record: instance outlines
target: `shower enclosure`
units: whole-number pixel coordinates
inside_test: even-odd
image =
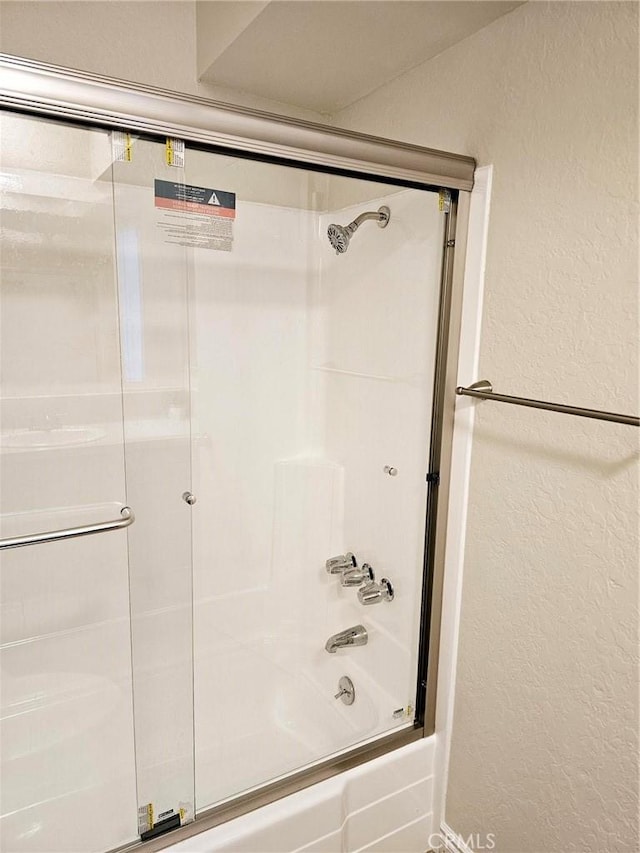
[[[264,796],[273,797],[432,731],[438,618],[438,559],[448,436],[446,379],[455,355],[450,328],[456,215],[471,185],[473,161],[245,113],[44,66],[6,59],[11,76],[3,99],[1,168],[3,203],[1,326],[2,842],[6,851],[105,851],[167,833],[166,844],[196,818],[206,826]],[[221,119],[276,125],[275,138],[256,148],[254,129],[243,138],[223,124],[216,136],[202,130],[210,113]],[[359,148],[362,158],[303,147],[286,151],[287,134],[320,135]],[[393,161],[393,157],[430,157],[436,165],[453,164],[453,174],[431,174]],[[132,107],[128,121],[104,97]],[[201,116],[187,130],[186,108]],[[160,103],[168,117],[149,118]]]

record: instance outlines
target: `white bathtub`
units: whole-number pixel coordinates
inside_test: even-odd
[[[167,849],[176,853],[313,853],[426,853],[434,830],[433,801],[435,736],[414,743],[222,825],[198,834]]]

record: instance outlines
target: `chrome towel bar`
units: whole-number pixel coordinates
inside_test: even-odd
[[[102,522],[76,527],[29,535],[7,538],[0,540],[0,550],[13,548],[53,541],[73,538],[120,529],[130,526],[135,520],[134,512],[130,507],[125,506],[120,510],[121,518],[115,520]]]
[[[460,386],[456,388],[456,395],[466,396],[497,401],[522,406],[563,413],[588,418],[601,420],[640,427],[640,417],[615,413],[593,409],[578,407],[526,398],[494,393],[490,382],[486,380],[481,380],[467,387]]]

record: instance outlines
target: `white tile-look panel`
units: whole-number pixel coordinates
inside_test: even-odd
[[[429,813],[381,838],[361,849],[358,853],[425,853],[426,845],[430,846],[429,840],[432,835],[433,815]]]
[[[349,815],[343,827],[346,850],[358,850],[394,832],[397,828],[420,819],[424,816],[427,804],[431,802],[433,786],[431,778],[425,778],[392,794],[383,798],[353,814]]]
[[[167,848],[172,853],[296,853],[334,853],[352,853],[361,848],[400,853],[423,853],[427,848],[427,841],[433,829],[430,818],[431,808],[431,788],[435,741],[430,737],[407,746],[222,825]],[[358,803],[358,809],[353,808],[351,803]],[[355,800],[353,790],[359,791]],[[386,778],[386,788],[381,782]]]
[[[370,803],[380,801],[392,792],[399,791],[431,775],[436,743],[434,738],[427,738],[414,744],[353,769],[349,774],[345,784],[345,809],[350,815],[367,807]]]
[[[321,837],[299,849],[294,853],[343,853],[342,846],[342,832],[333,832]]]

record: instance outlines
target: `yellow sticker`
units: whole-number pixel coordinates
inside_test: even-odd
[[[438,205],[439,211],[447,213],[450,211],[451,199],[451,195],[450,191],[446,189],[439,190],[438,199]]]

